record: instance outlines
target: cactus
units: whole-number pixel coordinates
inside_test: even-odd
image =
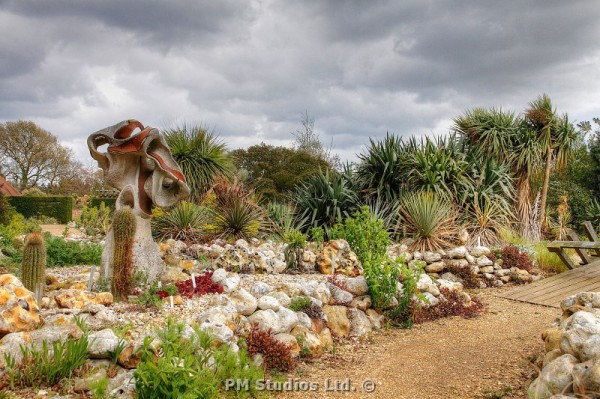
[[[26,238],[22,260],[22,275],[23,283],[27,289],[33,292],[36,292],[39,300],[43,294],[45,283],[46,257],[46,250],[43,236],[38,233],[31,233]]]
[[[114,241],[113,264],[113,271],[111,287],[111,291],[115,301],[119,301],[127,297],[131,289],[131,281],[133,270],[132,256],[135,230],[136,230],[136,219],[131,207],[125,207],[115,212],[112,225]]]

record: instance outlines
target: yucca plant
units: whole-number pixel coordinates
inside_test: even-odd
[[[257,236],[264,231],[266,214],[263,208],[258,205],[260,199],[253,190],[247,188],[239,182],[235,181],[231,182],[224,178],[220,178],[211,190],[212,199],[211,212],[212,221],[210,222],[212,234],[218,237],[236,240],[241,238],[247,239]]]
[[[167,210],[158,210],[154,212],[155,214],[152,223],[153,234],[160,239],[165,239],[169,238],[191,242],[197,241],[206,235],[205,226],[208,223],[210,212],[207,208],[186,201],[182,201],[172,208]]]
[[[350,185],[345,176],[334,171],[320,171],[318,174],[312,177],[300,186],[292,198],[296,205],[301,219],[306,219],[306,228],[315,227],[322,227],[327,231],[338,220],[349,216],[357,207],[359,201],[356,192],[351,189]]]
[[[433,192],[427,191],[421,191],[413,193],[407,194],[400,200],[400,220],[404,225],[404,229],[411,241],[409,245],[409,250],[430,251],[451,247],[454,243],[458,230],[456,223],[456,217],[451,202],[442,196]]]
[[[265,206],[269,227],[274,235],[281,239],[283,239],[289,232],[302,226],[304,222],[298,219],[295,206],[291,204],[284,204],[276,202],[270,202]]]
[[[503,229],[510,226],[510,210],[506,208],[500,201],[495,201],[476,193],[475,198],[467,214],[466,227],[469,234],[469,245],[499,246],[502,242],[501,235]]]
[[[189,126],[184,124],[165,131],[164,136],[173,156],[183,173],[191,190],[191,198],[195,201],[199,201],[210,188],[215,178],[220,175],[231,175],[232,166],[231,161],[227,153],[226,145],[215,134],[200,126]]]

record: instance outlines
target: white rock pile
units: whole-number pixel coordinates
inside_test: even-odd
[[[545,354],[543,358],[543,367],[538,376],[528,388],[528,396],[532,399],[589,398],[600,398],[600,292],[584,292],[564,299],[561,304],[562,315],[552,326],[541,335],[545,343]]]

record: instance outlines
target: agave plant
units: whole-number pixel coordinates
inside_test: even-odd
[[[208,209],[186,201],[182,201],[174,207],[168,210],[157,209],[153,211],[152,230],[154,236],[160,239],[165,239],[169,238],[186,241],[198,241],[206,234],[205,230],[205,226],[209,219],[210,213]]]
[[[351,189],[350,185],[345,176],[334,171],[320,171],[298,187],[292,199],[296,205],[299,213],[299,217],[306,220],[306,227],[323,227],[326,232],[338,220],[349,216],[356,208],[359,201],[356,192]]]
[[[236,181],[231,182],[224,178],[220,178],[210,191],[213,197],[211,201],[212,215],[211,228],[213,235],[221,238],[237,240],[241,238],[246,239],[258,236],[264,230],[265,222],[265,211],[258,204],[259,200],[254,191],[246,188],[240,183]]]
[[[220,175],[230,176],[231,172],[231,162],[227,153],[225,144],[213,133],[203,127],[183,125],[167,129],[164,135],[174,159],[180,167],[191,190],[192,200],[199,201],[212,185],[215,178]]]
[[[510,212],[501,201],[495,201],[489,197],[483,196],[475,192],[475,198],[471,205],[467,214],[466,227],[469,234],[469,245],[499,246],[502,242],[501,235],[506,228],[510,227],[512,214]]]
[[[409,249],[423,251],[431,251],[452,246],[456,238],[458,230],[456,223],[456,217],[451,202],[444,197],[436,193],[429,191],[421,191],[407,194],[400,201],[400,222],[404,224],[404,229],[411,241],[409,245]]]

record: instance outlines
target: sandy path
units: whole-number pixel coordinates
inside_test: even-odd
[[[489,308],[485,314],[475,319],[467,320],[456,317],[418,325],[411,330],[388,329],[374,334],[365,342],[343,344],[338,347],[335,355],[327,355],[322,359],[301,366],[290,376],[297,381],[308,381],[319,385],[319,392],[287,392],[276,396],[280,398],[492,398],[525,398],[525,388],[533,370],[529,363],[529,357],[542,351],[543,345],[540,336],[551,321],[560,314],[558,309],[510,301],[492,295],[500,290],[487,289],[479,294]],[[325,379],[345,381],[348,377],[352,383],[351,392],[325,392]],[[376,384],[375,392],[369,394],[362,391],[362,382],[368,379]],[[502,392],[505,387],[511,390],[503,396],[492,395]]]

